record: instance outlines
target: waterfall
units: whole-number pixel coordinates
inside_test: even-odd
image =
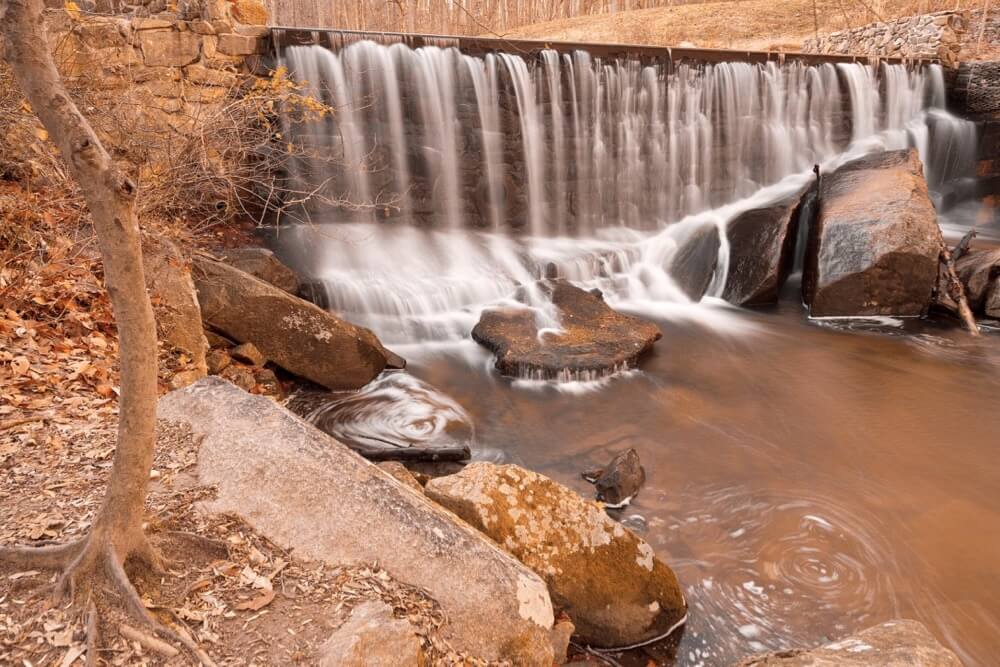
[[[709,294],[721,294],[728,263],[727,221],[747,208],[764,205],[804,185],[815,163],[827,170],[864,150],[918,146],[932,185],[958,177],[971,163],[975,129],[939,108],[944,98],[940,67],[852,64],[809,66],[799,62],[697,64],[596,58],[581,50],[568,55],[546,50],[536,58],[513,53],[467,56],[452,48],[391,46],[359,41],[334,52],[318,46],[289,46],[280,55],[293,78],[308,81],[307,91],[335,107],[334,117],[290,127],[288,139],[305,148],[291,169],[303,192],[327,189],[325,200],[349,200],[350,207],[314,203],[308,217],[325,224],[298,227],[283,235],[288,254],[298,255],[299,265],[325,285],[329,306],[393,344],[464,341],[483,308],[520,296],[539,311],[539,321],[555,324],[554,315],[529,287],[551,271],[585,286],[600,289],[611,305],[673,317],[713,318],[677,287],[673,258],[694,235],[716,227],[720,249]]]

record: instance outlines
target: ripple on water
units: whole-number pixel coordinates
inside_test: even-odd
[[[724,664],[751,653],[790,647],[789,637],[806,646],[859,629],[899,612],[892,581],[897,580],[895,556],[875,522],[852,513],[846,504],[807,492],[795,495],[731,487],[710,492],[688,506],[710,507],[710,512],[675,513],[665,527],[667,547],[673,555],[680,551],[693,557],[672,557],[671,564],[688,587],[688,598],[692,611],[687,635],[682,643],[680,656],[698,647],[687,664]]]

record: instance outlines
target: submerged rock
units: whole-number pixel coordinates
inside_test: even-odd
[[[739,662],[735,667],[962,667],[956,655],[941,645],[920,622],[909,620],[895,620],[878,625],[851,636],[815,649],[796,649],[776,652],[747,658]]]
[[[930,304],[938,276],[939,236],[935,211],[929,197],[920,161],[914,149],[873,154],[851,162],[823,178],[817,220],[810,233],[803,277],[803,295],[812,316],[896,315],[913,316],[924,314]]]
[[[420,639],[413,625],[405,619],[394,619],[392,607],[382,602],[363,602],[354,608],[346,622],[331,635],[318,651],[318,663],[320,667],[420,667],[426,663]]]
[[[293,295],[298,295],[300,287],[300,280],[296,272],[281,262],[271,250],[260,247],[245,247],[226,250],[220,255],[224,262]]]
[[[241,343],[250,342],[269,360],[288,371],[331,389],[357,389],[378,376],[387,365],[387,360],[396,357],[386,349],[370,330],[353,325],[311,304],[231,266],[203,258],[196,258],[194,276],[203,318],[206,324]]]
[[[236,514],[280,547],[292,550],[299,556],[333,566],[376,562],[398,581],[424,589],[439,604],[446,620],[441,634],[457,648],[490,661],[509,660],[512,664],[551,667],[553,655],[549,634],[555,621],[549,595],[543,580],[480,533],[330,437],[267,398],[253,396],[218,378],[210,377],[160,398],[157,415],[162,419],[188,424],[200,442],[196,472],[200,484],[217,487],[217,497],[206,504],[209,511]]]
[[[474,432],[471,419],[462,407],[450,398],[413,376],[402,372],[387,372],[357,392],[330,392],[302,391],[289,401],[288,408],[370,460],[439,461],[463,461],[470,458]]]
[[[639,455],[633,447],[614,457],[607,467],[587,472],[583,475],[586,480],[594,484],[597,490],[598,499],[612,508],[620,508],[626,506],[637,493],[646,480],[645,471],[640,462]]]
[[[495,366],[502,374],[515,377],[537,377],[543,379],[593,377],[635,365],[639,356],[650,349],[662,334],[655,324],[639,318],[619,313],[608,306],[602,299],[563,280],[539,282],[542,290],[549,295],[558,313],[561,327],[560,331],[546,331],[540,337],[535,311],[525,308],[499,308],[485,311],[472,333],[472,338],[496,354]]]
[[[795,242],[798,234],[799,220],[804,208],[812,208],[816,194],[816,185],[813,181],[797,192],[768,206],[744,211],[728,222],[727,233],[729,244],[729,265],[723,297],[734,305],[749,306],[772,304],[777,302],[779,292],[794,263]]]
[[[686,616],[686,603],[673,571],[658,559],[649,545],[608,517],[602,508],[552,480],[517,466],[473,463],[457,474],[430,480],[425,487],[427,495],[489,536],[545,579],[554,603],[570,616],[581,642],[602,647],[621,647],[657,638],[679,625]]]

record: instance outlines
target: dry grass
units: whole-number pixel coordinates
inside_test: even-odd
[[[797,50],[804,40],[815,35],[814,0],[732,0],[725,2],[711,2],[631,11],[610,15],[588,16],[536,24],[513,31],[507,36],[519,38],[679,46],[683,44],[709,48],[728,48],[758,50]],[[859,27],[875,21],[941,10],[981,8],[979,0],[815,0],[820,33]]]

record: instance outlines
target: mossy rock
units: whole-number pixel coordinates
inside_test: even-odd
[[[656,557],[651,546],[607,516],[602,507],[552,480],[517,466],[473,463],[457,474],[431,480],[426,487],[427,495],[493,539],[547,582],[554,605],[569,614],[581,642],[601,647],[617,647],[638,643],[663,635],[686,615],[686,602],[673,571]]]

